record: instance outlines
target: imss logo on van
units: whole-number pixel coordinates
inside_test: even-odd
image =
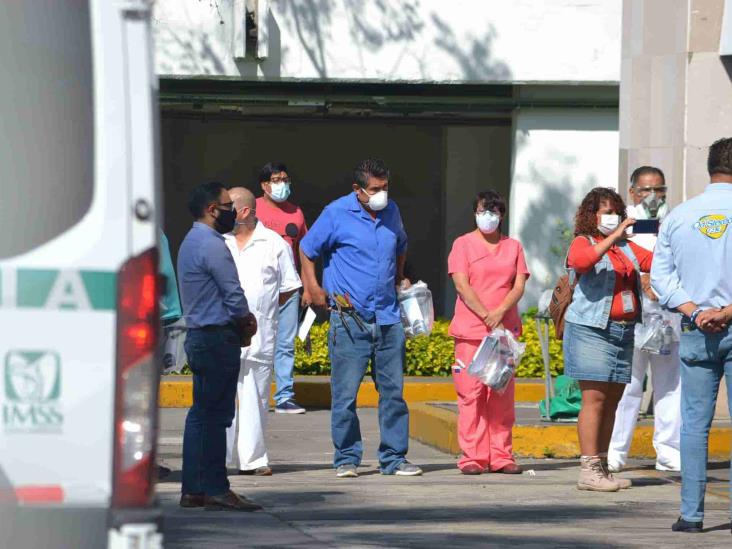
[[[11,350],[6,355],[4,363],[4,394],[5,400],[2,411],[2,419],[6,431],[59,431],[64,420],[59,405],[61,393],[61,362],[58,354],[52,351],[29,351]]]

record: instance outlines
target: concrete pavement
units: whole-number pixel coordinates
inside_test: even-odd
[[[166,547],[218,548],[223,547],[506,547],[680,547],[695,543],[711,548],[732,546],[729,518],[728,466],[712,463],[705,527],[711,531],[697,536],[671,533],[670,526],[678,514],[678,476],[654,471],[651,462],[639,462],[625,475],[638,485],[633,489],[606,495],[576,491],[577,462],[562,460],[521,461],[533,474],[511,476],[493,474],[471,477],[458,474],[454,457],[412,441],[409,458],[426,469],[423,478],[386,477],[378,474],[374,453],[378,444],[377,418],[375,409],[360,409],[366,456],[358,479],[336,479],[331,467],[332,451],[329,434],[329,410],[309,411],[305,416],[270,415],[269,447],[275,476],[262,478],[231,476],[233,489],[261,503],[266,510],[255,513],[228,513],[178,508],[182,434],[185,409],[163,409],[160,439],[161,460],[175,472],[157,486],[164,509]]]

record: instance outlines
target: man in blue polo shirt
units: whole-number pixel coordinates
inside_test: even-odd
[[[332,437],[335,448],[334,464],[338,477],[355,477],[362,457],[362,441],[356,409],[356,400],[359,387],[370,360],[372,365],[372,373],[379,396],[379,417],[381,441],[378,451],[381,474],[410,476],[421,475],[421,469],[406,460],[409,433],[407,405],[403,398],[403,368],[405,356],[405,335],[401,323],[395,288],[400,284],[409,285],[403,274],[407,245],[407,239],[397,205],[388,199],[389,170],[380,160],[365,160],[354,171],[353,192],[329,204],[300,243],[305,302],[322,307],[335,304],[333,296],[338,295],[349,299],[358,318],[331,311],[329,341],[331,368],[332,415],[331,425]],[[323,259],[323,290],[317,282],[314,261]]]
[[[732,320],[732,203],[732,138],[718,140],[709,148],[708,169],[711,182],[704,192],[675,208],[662,223],[655,251],[651,274],[651,284],[663,307],[683,313],[680,348],[681,370],[681,515],[671,529],[678,532],[701,532],[703,527],[704,501],[707,477],[708,439],[720,383],[726,377],[728,405],[732,413],[732,333],[729,327]]]

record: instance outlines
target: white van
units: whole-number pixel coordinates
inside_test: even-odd
[[[160,216],[156,136],[157,83],[153,72],[149,4],[141,0],[13,0],[0,6],[0,242],[0,547],[159,547],[162,543],[154,492],[159,366],[157,347],[158,328],[157,223]]]

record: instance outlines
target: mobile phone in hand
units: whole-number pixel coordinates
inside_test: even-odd
[[[632,226],[632,234],[658,234],[659,228],[659,219],[643,219],[641,220],[637,220]]]

